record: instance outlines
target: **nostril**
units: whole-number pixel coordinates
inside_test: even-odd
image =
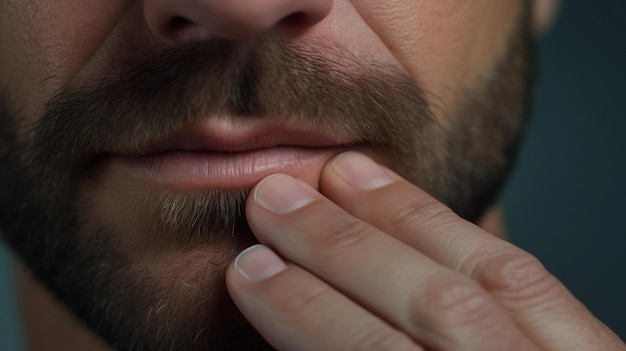
[[[304,31],[316,21],[304,12],[295,12],[283,18],[278,25],[283,32],[283,34],[290,35],[296,35]]]
[[[178,39],[185,39],[193,29],[196,25],[191,21],[181,16],[173,16],[169,21],[166,27],[166,33],[169,33],[169,37],[174,37]]]
[[[192,22],[183,17],[179,16],[173,16],[169,22],[168,26],[168,30],[170,33],[179,31],[184,30],[193,24]]]
[[[286,16],[282,21],[288,24],[298,23],[303,21],[307,21],[309,20],[307,15],[303,12],[296,12]]]

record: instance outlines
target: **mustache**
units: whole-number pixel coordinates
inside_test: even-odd
[[[392,149],[402,154],[410,152],[412,141],[406,130],[419,130],[418,126],[434,122],[422,92],[413,81],[397,69],[383,64],[362,64],[344,48],[313,42],[297,45],[285,42],[276,36],[267,35],[249,43],[245,43],[216,39],[192,43],[179,47],[139,53],[116,66],[101,78],[81,87],[67,86],[47,104],[45,113],[34,129],[35,148],[41,152],[43,161],[51,158],[67,167],[85,162],[95,155],[121,149],[138,153],[151,140],[163,137],[189,124],[211,116],[232,116],[236,118],[259,118],[270,116],[292,122],[302,121],[329,130],[336,130],[354,137],[357,141]]]
[[[141,153],[151,142],[165,138],[182,129],[212,116],[235,118],[270,118],[291,123],[303,122],[314,127],[350,136],[351,143],[370,145],[387,158],[397,163],[414,163],[416,143],[425,151],[432,147],[428,142],[433,136],[433,125],[437,124],[415,82],[393,67],[381,64],[359,61],[342,47],[313,42],[295,45],[269,35],[247,43],[214,39],[173,48],[141,52],[121,62],[100,78],[82,86],[68,85],[48,103],[44,114],[34,128],[30,151],[27,156],[32,184],[44,185],[55,179],[54,185],[46,186],[43,203],[48,204],[50,211],[56,211],[58,199],[78,199],[81,195],[77,186],[98,167],[100,159],[114,153]],[[248,190],[228,191],[210,189],[200,194],[181,194],[164,191],[158,199],[152,198],[145,205],[155,220],[152,231],[174,246],[198,245],[232,241],[236,236],[239,244],[252,240],[244,213],[244,206]],[[89,204],[91,199],[80,202]]]

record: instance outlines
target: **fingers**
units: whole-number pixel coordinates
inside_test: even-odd
[[[326,166],[320,180],[322,195],[303,183],[285,175],[274,175],[263,180],[248,199],[246,212],[251,227],[259,240],[275,250],[290,263],[286,264],[266,248],[256,248],[244,254],[229,269],[227,280],[231,295],[246,316],[269,341],[282,350],[322,349],[327,350],[393,349],[482,350],[593,349],[622,350],[623,345],[617,336],[607,330],[553,277],[530,255],[466,222],[422,191],[365,157],[354,153],[340,155]]]
[[[513,245],[487,233],[478,227],[461,219],[443,205],[419,189],[401,180],[383,189],[369,189],[363,186],[363,179],[371,176],[371,172],[367,172],[367,167],[376,168],[375,164],[364,156],[353,154],[339,155],[323,172],[320,181],[322,192],[330,199],[354,216],[409,245],[441,264],[477,281],[511,316],[526,333],[539,344],[550,349],[592,349],[596,346],[608,343],[619,344],[619,340],[613,333],[606,333],[602,324],[597,322],[585,308],[567,290],[557,279],[548,273],[537,259]]]
[[[250,225],[259,240],[278,251],[283,257],[310,272],[345,297],[363,307],[373,315],[412,337],[425,347],[443,350],[463,349],[468,350],[534,350],[532,343],[518,330],[513,322],[486,292],[472,280],[441,265],[389,235],[352,216],[310,188],[288,176],[277,175],[264,179],[255,189],[247,204],[247,213]],[[379,168],[379,172],[365,172],[366,176],[359,179],[359,186],[367,191],[396,186],[396,181]],[[293,312],[282,310],[273,313],[275,320],[289,320],[288,314]],[[297,285],[302,281],[295,277],[283,283]],[[332,307],[335,302],[330,298],[327,303]]]
[[[235,302],[248,319],[271,344],[280,350],[299,351],[309,350],[313,351],[324,350],[332,351],[369,350],[423,351],[405,335],[365,310],[308,272],[294,265],[286,264],[266,247],[258,245],[246,250],[229,269],[227,275],[228,288]]]

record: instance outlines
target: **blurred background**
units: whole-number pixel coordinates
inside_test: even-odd
[[[515,172],[503,194],[503,199],[510,238],[513,242],[536,255],[597,317],[626,339],[626,66],[626,0],[565,0],[559,20],[541,43],[538,81],[533,118]]]
[[[626,108],[626,0],[565,0],[558,22],[540,43],[539,72],[533,118],[516,169],[503,194],[503,200],[510,238],[513,242],[534,254],[601,320],[626,340]],[[13,282],[12,264],[5,248],[0,246],[0,350],[13,351],[23,350]]]

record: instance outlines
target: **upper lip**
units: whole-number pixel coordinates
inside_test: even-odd
[[[303,123],[281,121],[267,118],[229,118],[223,117],[204,120],[189,126],[158,140],[151,142],[141,151],[139,155],[147,155],[173,151],[200,151],[233,153],[240,152],[245,152],[281,146],[306,147],[311,148],[336,147],[354,144],[358,141],[354,137],[338,131],[332,131]]]

